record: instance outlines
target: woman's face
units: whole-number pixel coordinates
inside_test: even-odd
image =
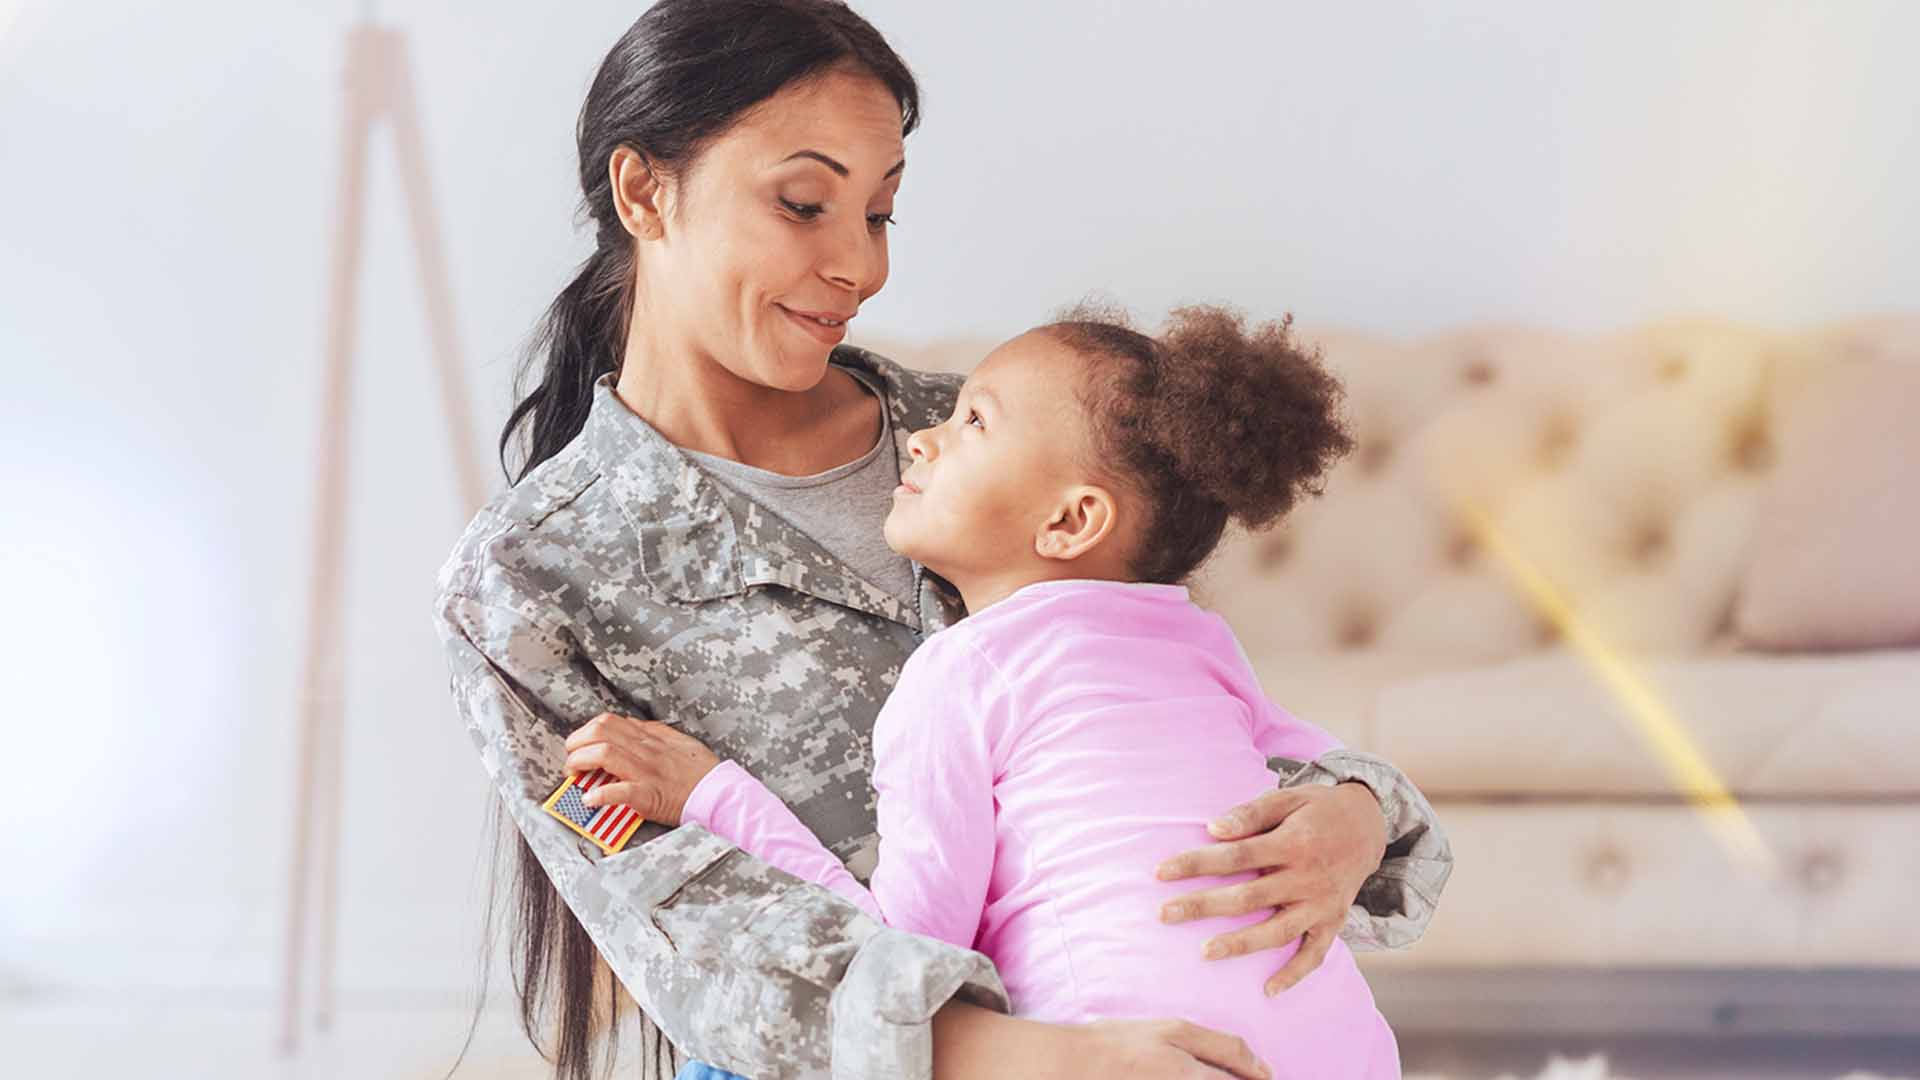
[[[887,229],[904,167],[901,108],[888,90],[872,76],[836,70],[788,88],[757,106],[706,147],[681,177],[664,181],[659,194],[661,233],[639,242],[638,292],[643,308],[645,342],[691,350],[749,382],[787,391],[809,390],[824,376],[829,351],[847,335],[846,322],[885,284],[889,269]]]

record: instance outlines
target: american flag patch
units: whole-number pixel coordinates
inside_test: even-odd
[[[542,806],[546,811],[598,846],[608,855],[619,852],[644,819],[631,806],[613,804],[591,807],[582,802],[582,794],[616,778],[602,770],[596,769],[584,774],[571,774]]]

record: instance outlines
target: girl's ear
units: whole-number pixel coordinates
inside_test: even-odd
[[[637,239],[656,239],[664,234],[663,191],[656,175],[644,157],[632,148],[621,145],[609,158],[609,178],[616,212],[629,234]]]
[[[1061,504],[1035,534],[1035,552],[1043,558],[1068,561],[1082,557],[1112,535],[1117,525],[1117,504],[1110,491],[1095,485],[1081,485],[1067,490]]]

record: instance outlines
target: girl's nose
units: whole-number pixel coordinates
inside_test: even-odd
[[[911,433],[907,442],[910,457],[917,460],[929,457],[933,454],[931,434],[932,429],[921,429]]]

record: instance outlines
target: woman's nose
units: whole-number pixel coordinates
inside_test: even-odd
[[[872,295],[885,280],[885,257],[876,252],[873,239],[868,233],[862,216],[858,232],[843,229],[830,237],[820,268],[821,275],[835,286],[849,290],[862,299]]]

